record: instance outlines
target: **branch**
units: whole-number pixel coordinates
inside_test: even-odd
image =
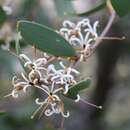
[[[112,10],[111,15],[107,24],[105,28],[101,34],[100,37],[105,37],[106,35],[109,31],[111,27],[116,15],[115,11],[113,11]],[[94,49],[95,50],[99,44],[104,40],[102,39],[97,39],[96,43],[93,45],[92,49]]]
[[[103,40],[103,37],[105,37],[109,31],[113,23],[116,16],[116,13],[113,8],[111,4],[110,0],[108,0],[107,5],[108,10],[110,14],[110,16],[107,24],[100,36],[102,38],[97,39],[94,45],[92,46],[91,51],[92,51],[88,57],[90,57],[95,51],[95,50]],[[123,37],[123,39],[124,39],[124,38]]]

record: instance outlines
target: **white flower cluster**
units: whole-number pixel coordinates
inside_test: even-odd
[[[43,112],[46,116],[50,116],[54,114],[60,114],[64,117],[69,117],[69,112],[64,113],[64,103],[60,96],[60,94],[62,94],[67,95],[71,87],[69,86],[75,85],[77,82],[77,77],[80,73],[75,69],[71,67],[75,64],[73,64],[73,61],[68,64],[71,64],[67,66],[63,64],[62,59],[62,58],[58,59],[57,57],[51,56],[44,53],[44,54],[43,58],[37,58],[39,59],[33,61],[28,58],[25,54],[20,54],[19,57],[24,64],[24,65],[26,73],[27,74],[21,73],[21,78],[14,76],[12,80],[13,89],[11,93],[5,97],[11,96],[14,98],[18,98],[20,93],[26,93],[28,88],[36,88],[40,90],[44,93],[44,95],[43,99],[38,98],[37,97],[35,101],[37,105],[39,105],[38,109],[34,112],[31,118],[34,118],[35,115],[41,111],[40,118],[43,114]],[[92,25],[94,26],[91,25],[89,20],[88,19],[84,19],[82,20],[76,24],[72,22],[68,21],[64,21],[63,24],[63,28],[56,32],[58,33],[64,37],[76,50],[78,56],[78,60],[81,61],[86,61],[87,58],[91,52],[91,48],[95,42],[98,37],[97,31],[98,21],[97,21]],[[79,94],[77,94],[77,99],[74,101],[77,102],[81,101],[85,103],[95,107],[101,109],[101,106],[97,106],[86,101],[80,98]],[[52,59],[59,60],[59,65],[58,70],[55,65],[50,62]]]
[[[67,20],[63,22],[63,27],[58,31],[57,32],[63,36],[77,51],[77,52],[79,55],[79,60],[82,61],[86,61],[87,57],[91,54],[92,49],[91,49],[98,37],[97,28],[99,22],[97,21],[93,23],[95,24],[91,25],[89,19],[84,19],[80,21],[76,24],[72,22]]]
[[[56,114],[60,114],[64,117],[68,117],[69,116],[69,112],[68,111],[65,115],[64,110],[64,104],[60,97],[59,96],[60,93],[65,94],[67,94],[69,89],[69,86],[77,83],[75,79],[79,72],[73,68],[69,67],[67,67],[62,63],[64,62],[59,62],[60,68],[58,69],[57,70],[54,64],[49,64],[48,61],[47,57],[41,58],[36,59],[38,60],[32,61],[24,54],[21,54],[19,55],[20,59],[24,62],[24,67],[29,71],[26,75],[22,73],[21,75],[21,79],[16,76],[14,76],[12,80],[12,84],[14,87],[14,88],[11,93],[5,97],[11,96],[14,98],[18,98],[20,93],[24,92],[25,93],[27,92],[27,88],[29,87],[32,88],[34,87],[41,90],[44,94],[44,98],[46,96],[45,100],[44,101],[40,101],[40,100],[38,97],[35,101],[38,106],[39,104],[39,107],[34,113],[31,118],[33,118],[42,108],[42,110],[46,116],[50,116],[55,113]]]

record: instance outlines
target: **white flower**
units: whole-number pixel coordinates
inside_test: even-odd
[[[95,39],[91,38],[90,37],[91,33],[90,35],[90,32],[87,32],[84,38],[84,36],[83,36],[81,32],[79,32],[79,37],[73,36],[71,37],[69,41],[77,50],[77,51],[80,55],[80,61],[82,61],[86,60],[86,59],[91,53],[91,48],[95,42]]]
[[[34,117],[42,108],[42,111],[39,117],[41,117],[43,113],[47,116],[50,116],[54,114],[60,114],[60,112],[63,117],[67,117],[69,116],[69,112],[66,113],[68,114],[64,114],[64,105],[62,101],[58,95],[56,94],[63,91],[63,88],[62,87],[60,88],[55,89],[55,83],[53,82],[51,86],[51,88],[48,88],[50,87],[44,85],[40,86],[36,86],[36,88],[40,89],[46,93],[47,95],[46,99],[43,101],[39,101],[39,98],[38,98],[35,100],[36,104],[40,105],[38,109],[35,111],[31,117],[31,118],[35,118]]]
[[[88,38],[90,37],[90,32],[87,32],[85,36],[82,36],[84,35],[80,32],[79,31],[79,36],[78,37],[74,36],[72,36],[69,40],[69,41],[71,44],[72,45],[75,47],[76,46],[81,48],[79,49],[84,49],[86,45],[87,46],[89,44],[90,44],[94,41],[96,41],[92,38]]]
[[[61,62],[59,63],[62,68],[57,70],[56,70],[54,65],[52,64],[48,66],[47,73],[49,74],[47,74],[50,79],[51,77],[51,81],[58,85],[63,86],[64,88],[64,93],[65,95],[68,91],[68,87],[73,84],[76,84],[76,81],[74,75],[78,75],[79,73],[78,71],[70,67],[66,67],[63,63],[64,62]]]
[[[16,76],[15,75],[12,79],[12,84],[14,88],[13,89],[11,93],[11,94],[6,95],[5,97],[12,96],[14,98],[18,98],[19,95],[21,91],[27,92],[26,91],[26,89],[31,86],[32,86],[32,84],[25,80],[26,81],[23,81]],[[22,75],[23,78],[26,78],[24,77],[26,76]]]
[[[76,24],[68,20],[64,21],[63,24],[63,28],[60,29],[59,34],[61,34],[65,39],[69,41],[69,42],[76,50],[80,56],[79,55],[79,60],[81,61],[85,61],[90,54],[92,53],[92,47],[97,39],[98,38],[97,27],[99,22],[98,21],[94,22],[93,26],[92,24],[91,26],[90,21],[89,19],[84,19],[80,21]]]
[[[22,79],[21,79],[16,76],[15,75],[12,79],[12,84],[14,88],[11,93],[11,94],[6,95],[5,97],[11,96],[15,98],[17,98],[20,92],[23,90],[23,92],[27,93],[26,92],[28,87],[34,86],[38,84],[42,78],[40,73],[38,72],[40,71],[32,70],[29,74],[27,78],[22,72],[21,75]]]
[[[70,37],[76,35],[74,36],[78,36],[80,31],[80,33],[82,33],[86,32],[90,32],[92,36],[97,37],[98,37],[97,31],[98,21],[96,21],[93,25],[93,27],[90,23],[90,20],[88,19],[84,19],[80,21],[77,23],[78,24],[72,22],[68,20],[66,20],[63,22],[63,26],[59,31],[59,33],[63,36],[64,36],[68,41]]]
[[[31,84],[31,86],[37,85],[41,80],[42,78],[41,73],[38,72],[40,71],[32,70],[28,75],[28,77],[26,77],[22,72],[21,75],[25,82],[28,82],[26,83]],[[26,88],[24,89],[25,91],[26,93]]]
[[[59,31],[60,34],[64,37],[65,37],[66,40],[69,40],[70,36],[75,35],[79,34],[78,33],[81,29],[82,23],[78,23],[77,25],[74,23],[68,20],[67,20],[63,22],[63,26]]]
[[[26,67],[30,69],[31,70],[46,70],[43,66],[47,63],[47,59],[45,58],[38,58],[37,60],[33,61],[32,61],[24,54],[20,54],[19,57],[24,60],[25,64],[24,62],[24,67]]]
[[[89,20],[85,26],[85,30],[84,28],[85,32],[90,32],[91,35],[96,39],[98,36],[97,29],[99,22],[97,21],[94,22],[93,27],[90,23],[90,22]]]

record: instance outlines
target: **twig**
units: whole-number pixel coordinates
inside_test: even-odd
[[[99,37],[100,37],[102,38],[97,38],[96,42],[95,43],[91,48],[91,51],[87,58],[87,59],[94,53],[96,49],[103,40],[104,40],[103,37],[105,37],[109,31],[111,27],[116,16],[116,13],[112,7],[112,6],[109,0],[108,1],[107,5],[110,15],[110,16],[107,24],[103,31]],[[125,37],[121,38],[124,39],[124,38]]]
[[[108,33],[111,27],[116,16],[116,13],[113,8],[111,4],[110,0],[108,0],[107,3],[107,7],[110,14],[110,16],[107,24],[100,36],[101,37],[105,37],[107,33]],[[93,45],[92,50],[95,50],[99,44],[104,40],[102,39],[97,39],[96,43]]]
[[[63,116],[62,118],[60,128],[62,130],[64,130],[64,122],[65,120]]]
[[[105,37],[108,32],[110,29],[114,20],[116,15],[115,11],[113,11],[112,10],[111,15],[107,24],[105,28],[101,34],[100,37]],[[100,43],[101,43],[103,39],[102,38],[100,39],[101,38],[97,39],[96,43],[93,45],[92,49],[94,49],[95,50]]]

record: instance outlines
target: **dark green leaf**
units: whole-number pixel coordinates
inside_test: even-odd
[[[104,9],[106,7],[106,2],[102,3],[99,5],[91,9],[92,9],[83,13],[75,14],[75,15],[78,15],[78,16],[87,16],[94,13],[96,13],[97,11],[100,11],[101,9]],[[74,15],[74,14],[73,15]]]
[[[5,21],[7,17],[5,12],[0,5],[0,25],[2,25]]]
[[[80,93],[78,92],[89,87],[91,82],[91,80],[89,79],[85,79],[87,80],[83,80],[76,84],[77,85],[71,86],[71,87],[68,92],[67,95],[64,96],[67,96],[69,98],[76,99],[77,98],[77,94]]]
[[[130,0],[111,0],[112,5],[116,12],[120,17],[125,16],[129,11],[130,13]]]
[[[34,22],[24,21],[19,21],[18,24],[18,31],[22,33],[21,34],[24,40],[28,42],[28,44],[30,44],[41,50],[54,55],[57,56],[73,56],[75,55],[75,51],[72,47],[63,37],[58,34],[53,30],[52,29],[47,27],[48,26],[41,25]]]

